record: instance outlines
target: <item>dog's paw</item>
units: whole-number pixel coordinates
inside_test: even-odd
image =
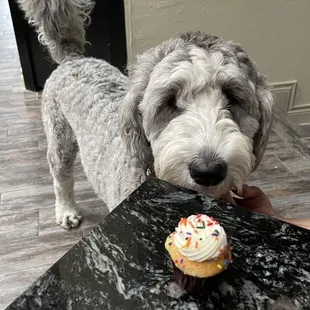
[[[79,213],[75,210],[69,209],[70,210],[65,210],[59,211],[61,210],[56,210],[56,223],[65,229],[69,230],[67,229],[75,228],[79,226],[82,220],[82,216],[78,214]]]

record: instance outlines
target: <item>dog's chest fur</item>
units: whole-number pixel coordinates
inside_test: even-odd
[[[61,64],[48,80],[42,97],[47,99],[45,104],[54,104],[65,117],[74,132],[79,148],[81,160],[88,179],[92,184],[99,197],[112,209],[138,186],[145,178],[145,172],[143,167],[137,167],[137,162],[128,153],[120,133],[120,112],[122,103],[127,87],[128,78],[117,69],[104,61],[90,58],[80,58]],[[53,100],[49,100],[52,96]]]

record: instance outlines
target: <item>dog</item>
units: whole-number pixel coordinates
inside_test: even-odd
[[[197,31],[180,34],[147,51],[137,58],[136,63],[128,68],[128,77],[105,61],[83,56],[85,41],[85,30],[95,3],[89,0],[17,0],[30,24],[36,28],[41,43],[47,47],[51,56],[59,65],[46,82],[42,96],[42,116],[48,144],[47,158],[53,179],[56,199],[56,222],[66,229],[79,226],[82,218],[76,207],[74,196],[73,164],[78,150],[87,177],[97,194],[111,211],[146,179],[148,169],[153,168],[158,178],[220,199],[234,190],[240,192],[245,179],[259,164],[264,153],[273,121],[273,99],[266,77],[260,73],[245,51],[239,44]]]

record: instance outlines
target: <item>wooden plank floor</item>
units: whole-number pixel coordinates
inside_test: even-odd
[[[78,205],[82,212],[84,219],[82,226],[78,229],[66,232],[55,224],[54,208],[54,198],[51,178],[46,161],[46,143],[41,121],[40,104],[40,98],[38,94],[25,91],[23,87],[20,66],[7,1],[0,1],[0,169],[0,193],[1,197],[0,216],[0,310],[19,294],[45,270],[66,252],[88,230],[107,214],[107,210],[103,203],[97,199],[86,179],[78,159],[75,170],[76,178],[76,193]],[[285,121],[281,120],[271,137],[269,147],[260,167],[249,179],[249,183],[258,185],[268,194],[277,210],[284,216],[305,217],[310,217],[310,130],[309,126],[300,127]]]

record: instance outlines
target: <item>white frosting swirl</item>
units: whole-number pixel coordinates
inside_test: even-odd
[[[222,253],[226,250],[227,244],[227,237],[225,232],[219,223],[209,216],[200,214],[198,215],[192,215],[186,219],[181,219],[175,232],[173,235],[175,245],[180,253],[185,256],[188,260],[200,262],[217,258]]]

